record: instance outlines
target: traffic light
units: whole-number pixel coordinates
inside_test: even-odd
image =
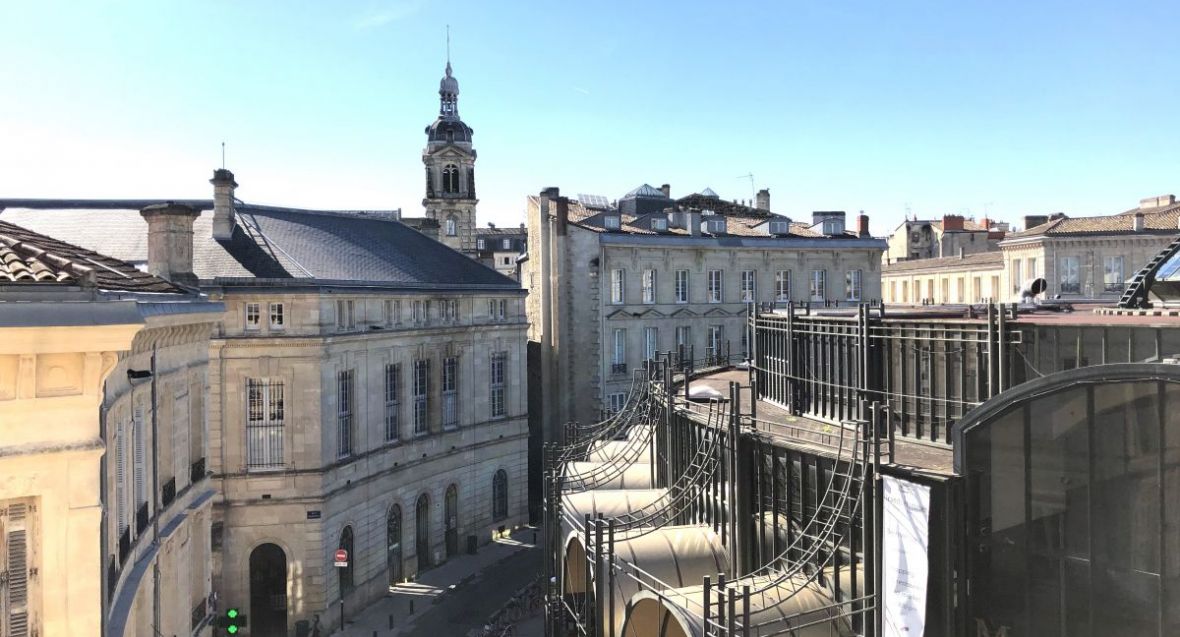
[[[227,634],[234,635],[238,633],[240,629],[247,626],[247,616],[243,614],[236,608],[228,608],[221,617],[216,618],[214,625],[217,627],[224,628]]]

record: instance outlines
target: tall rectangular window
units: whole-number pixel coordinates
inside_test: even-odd
[[[1079,258],[1075,256],[1068,256],[1059,258],[1059,293],[1076,294],[1081,293],[1080,278]]]
[[[505,298],[498,301],[497,308],[498,306],[497,314],[498,320],[502,321],[507,319],[508,313],[508,302]]]
[[[354,301],[350,300],[336,300],[336,326],[338,330],[349,330],[355,328]]]
[[[612,373],[621,373],[626,372],[627,367],[626,360],[626,329],[622,328],[615,328],[613,334]]]
[[[285,420],[284,385],[281,380],[262,378],[247,379],[246,441],[247,445],[247,470],[260,470],[282,468],[284,464],[284,432]]]
[[[424,305],[422,300],[413,300],[412,317],[414,323],[420,323],[424,321]]]
[[[709,340],[706,355],[712,361],[716,360],[723,354],[724,334],[723,325],[714,325],[709,327]]]
[[[823,302],[826,298],[826,270],[819,269],[811,271],[810,294],[810,299],[814,302]]]
[[[658,346],[658,328],[654,327],[648,327],[644,329],[644,359],[649,361],[655,359]]]
[[[1012,262],[1012,287],[1014,293],[1019,293],[1021,290],[1024,283],[1023,270],[1023,261],[1020,259],[1014,259]]]
[[[388,327],[393,325],[395,323],[394,302],[393,300],[383,300],[383,311],[384,325]]]
[[[452,356],[444,358],[442,373],[442,424],[445,429],[452,429],[458,426],[457,389],[457,358]]]
[[[686,325],[676,327],[676,344],[678,349],[683,348],[686,350],[691,344],[691,326]],[[687,356],[687,351],[684,352]]]
[[[353,370],[338,371],[338,457],[345,457],[353,454],[353,417],[355,406],[355,374]]]
[[[400,438],[400,423],[399,419],[400,411],[401,381],[401,363],[385,364],[384,375],[384,409],[385,441],[394,441]]]
[[[491,355],[490,376],[490,414],[492,418],[503,417],[506,413],[505,396],[507,352],[496,352]]]
[[[1123,266],[1124,262],[1123,256],[1109,256],[1104,258],[1104,292],[1123,292],[1125,282]]]
[[[128,491],[126,482],[127,468],[127,444],[128,430],[126,421],[117,423],[115,431],[115,464],[116,468],[115,487],[116,517],[117,531],[120,536],[128,527]]]
[[[741,272],[741,294],[743,302],[750,303],[756,301],[756,272],[753,270],[746,270]]]
[[[1027,269],[1027,274],[1029,278],[1037,278],[1038,274],[1037,264],[1037,260],[1034,256],[1027,259],[1028,266]]]
[[[269,326],[271,330],[283,330],[285,327],[285,309],[283,303],[269,303]]]
[[[503,239],[502,242],[502,249],[505,250],[510,250],[511,248],[511,239]]]
[[[251,331],[260,329],[261,314],[260,313],[260,303],[245,303],[245,329]]]
[[[611,304],[623,304],[625,299],[625,270],[621,269],[613,269],[611,272]]]
[[[626,401],[626,393],[620,392],[608,394],[608,412],[612,414],[620,412],[624,408]]]
[[[134,459],[134,489],[133,493],[137,517],[140,507],[146,505],[148,501],[147,482],[146,474],[147,470],[146,445],[147,441],[145,425],[144,407],[138,406],[133,409]],[[139,527],[137,518],[137,533],[141,531]]]
[[[711,303],[718,303],[722,302],[722,270],[708,270],[708,301]]]
[[[681,304],[688,303],[689,297],[689,271],[685,269],[675,271],[675,302]]]
[[[858,301],[862,300],[862,270],[856,269],[846,271],[846,300],[851,301]]]
[[[782,302],[791,301],[791,279],[789,270],[780,270],[776,272],[775,281],[775,300]]]
[[[414,434],[423,434],[429,432],[428,416],[429,372],[429,360],[424,359],[414,361],[413,397],[414,417]]]
[[[645,304],[654,304],[656,301],[656,270],[652,269],[645,269],[642,275],[642,302]]]

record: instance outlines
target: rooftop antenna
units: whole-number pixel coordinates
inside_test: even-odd
[[[225,169],[226,165],[225,153],[225,149],[226,145],[224,141],[221,143],[222,165],[222,169]]]
[[[448,67],[450,64],[450,44],[449,27],[449,23],[446,27],[446,43],[447,51],[446,49],[447,57],[447,61]]]
[[[751,188],[752,199],[755,195],[754,175],[751,173],[747,173],[749,174],[737,176],[736,178],[743,179],[749,179]]]

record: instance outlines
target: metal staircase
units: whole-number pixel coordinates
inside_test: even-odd
[[[1180,251],[1180,236],[1178,236],[1140,270],[1134,276],[1125,290],[1117,305],[1118,308],[1131,309],[1150,308],[1151,304],[1148,300],[1148,291],[1155,280],[1155,276],[1161,266]]]

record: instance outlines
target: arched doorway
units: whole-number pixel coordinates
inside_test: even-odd
[[[424,493],[417,499],[416,510],[416,544],[417,566],[419,571],[429,568],[431,564],[430,553],[430,540],[429,499],[428,495]]]
[[[400,506],[395,504],[390,509],[387,515],[387,565],[390,583],[395,584],[402,580],[402,523]]]
[[[458,523],[457,516],[458,504],[457,485],[451,484],[448,488],[445,495],[445,539],[447,558],[455,557],[458,553]]]
[[[357,558],[354,552],[354,535],[351,525],[347,525],[342,531],[338,545],[338,548],[342,549],[347,552],[348,559],[346,567],[340,568],[336,568],[339,580],[339,590],[341,598],[351,593],[354,587],[354,568]]]
[[[257,637],[283,637],[287,636],[287,606],[286,601],[287,563],[284,551],[275,544],[268,543],[259,545],[251,552],[249,560],[250,594],[249,618],[251,634]]]

